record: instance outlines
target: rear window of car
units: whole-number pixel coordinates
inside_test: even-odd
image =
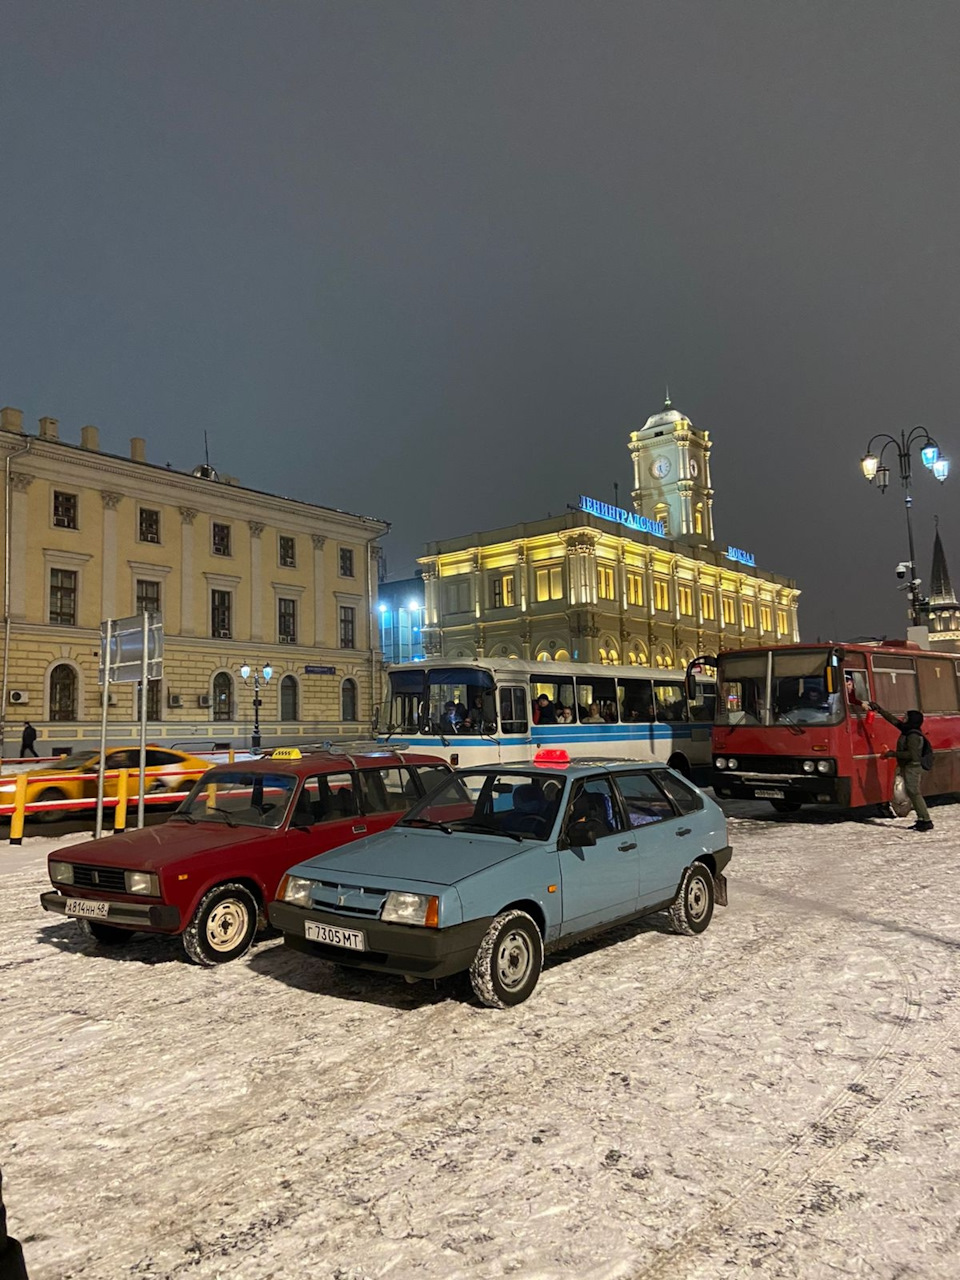
[[[698,811],[703,808],[703,799],[696,789],[671,774],[658,771],[656,776],[659,783],[675,803],[682,814]]]

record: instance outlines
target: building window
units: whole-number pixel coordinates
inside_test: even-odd
[[[678,607],[680,615],[693,616],[693,593],[691,587],[684,585],[678,585],[677,591],[678,601]]]
[[[76,626],[77,571],[53,569],[50,572],[50,601],[49,622],[55,625]]]
[[[639,573],[627,572],[627,590],[628,604],[632,606],[642,606],[643,602],[643,576]]]
[[[283,722],[295,721],[299,719],[298,706],[298,684],[296,678],[291,675],[287,675],[282,678],[280,685],[280,717]]]
[[[563,573],[562,566],[549,567],[536,570],[535,589],[537,602],[563,598]]]
[[[353,606],[339,606],[339,624],[340,648],[352,649],[356,647],[355,623],[356,611]]]
[[[466,613],[472,609],[471,579],[466,575],[461,575],[444,583],[445,612],[450,614]]]
[[[160,543],[160,514],[158,510],[139,508],[139,529],[138,536],[140,542],[155,543]]]
[[[597,565],[597,585],[599,598],[610,600],[616,599],[614,570],[607,566]]]
[[[294,537],[279,535],[279,563],[281,567],[296,567],[296,541]]]
[[[660,579],[654,579],[654,603],[657,610],[665,611],[669,609],[669,583]]]
[[[341,689],[341,720],[346,721],[357,721],[357,684],[351,679],[345,679]]]
[[[213,638],[230,638],[232,633],[231,624],[231,612],[232,600],[230,591],[213,589],[211,593],[211,634]]]
[[[755,624],[754,606],[752,602],[746,601],[742,601],[741,607],[742,611],[743,624],[744,628],[753,628]]]
[[[761,630],[769,633],[772,629],[772,611],[769,605],[760,605],[760,620]]]
[[[777,609],[777,626],[779,635],[786,635],[788,632],[788,614],[786,610],[782,609]]]
[[[341,547],[339,550],[339,571],[341,577],[354,577],[354,552],[352,548]]]
[[[231,540],[231,526],[213,521],[212,528],[212,550],[214,555],[225,556],[231,556],[230,544]]]
[[[49,689],[50,721],[77,721],[77,674],[73,668],[65,664],[60,664],[53,668],[50,677]]]
[[[712,592],[702,592],[701,597],[701,605],[702,617],[704,620],[711,621],[715,619],[715,598]]]
[[[724,596],[722,599],[722,612],[724,624],[734,625],[736,621],[736,607],[735,602],[732,598]]]
[[[147,721],[160,721],[161,714],[162,680],[151,678],[148,682],[147,703]],[[136,717],[139,722],[141,714],[141,684],[137,682],[137,704]]]
[[[698,503],[694,510],[694,533],[700,535],[704,533],[704,519],[703,504]]]
[[[498,609],[513,606],[515,601],[514,588],[514,578],[513,573],[495,576],[491,580],[491,608]]]
[[[160,583],[155,581],[143,580],[138,579],[136,583],[136,614],[146,613],[159,613],[161,609],[160,596]]]
[[[664,534],[669,537],[669,507],[665,502],[655,505],[653,517],[654,521],[662,523]]]
[[[53,496],[53,522],[55,527],[77,529],[78,525],[78,496],[74,494],[55,490]]]
[[[213,682],[213,721],[230,721],[233,717],[233,680],[228,672],[220,672],[215,675]]]
[[[297,603],[295,599],[279,598],[278,603],[278,634],[280,643],[296,644],[296,609]]]

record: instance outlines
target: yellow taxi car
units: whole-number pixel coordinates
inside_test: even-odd
[[[62,818],[67,811],[52,807],[54,801],[96,801],[100,751],[87,749],[65,756],[58,761],[28,773],[26,803],[41,802],[51,803],[51,808],[27,815],[41,821],[53,821]],[[148,745],[146,751],[145,794],[188,790],[211,766],[211,761],[179,751]],[[118,776],[109,776],[111,770],[130,769],[128,797],[134,800],[138,797],[139,746],[110,749],[106,754],[105,765],[104,796],[113,797],[117,795]],[[0,804],[12,802],[16,785],[16,775],[9,775],[0,780]]]

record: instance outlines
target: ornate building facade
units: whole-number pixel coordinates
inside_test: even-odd
[[[23,719],[29,718],[40,733],[37,749],[98,741],[102,706],[98,678],[101,621],[149,612],[161,613],[165,639],[163,678],[149,684],[147,704],[150,741],[221,741],[239,745],[250,739],[254,689],[241,678],[241,665],[271,669],[271,679],[260,684],[263,742],[310,740],[357,728],[378,698],[381,662],[376,614],[378,538],[389,528],[384,522],[255,491],[202,465],[189,475],[146,462],[144,440],[132,438],[129,458],[100,452],[97,428],[83,427],[79,446],[60,440],[56,419],[41,418],[38,436],[24,434],[20,410],[0,409],[0,455],[4,468],[4,608],[1,724],[7,753],[16,748]],[[132,740],[139,714],[136,684],[111,685],[108,719],[111,741]]]
[[[797,612],[800,592],[793,580],[756,567],[753,554],[715,542],[709,437],[674,408],[668,403],[628,439],[634,471],[633,512],[581,496],[579,510],[557,517],[430,544],[422,559],[425,591],[424,636],[427,655],[515,657],[680,667],[697,655],[769,642],[793,643],[799,639]]]

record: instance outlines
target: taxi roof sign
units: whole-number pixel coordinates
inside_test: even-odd
[[[297,760],[302,758],[302,754],[299,748],[293,747],[281,747],[273,750],[270,754],[270,759],[282,759]]]
[[[533,761],[534,765],[547,767],[564,768],[570,764],[570,757],[568,752],[561,748],[542,748],[536,752]]]

